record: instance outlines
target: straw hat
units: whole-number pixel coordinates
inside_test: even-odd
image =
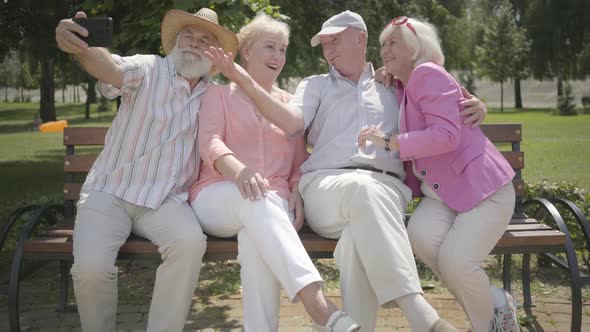
[[[172,9],[167,12],[163,19],[161,26],[161,38],[162,44],[165,54],[170,54],[175,44],[178,33],[184,28],[191,25],[200,27],[205,29],[214,35],[218,41],[221,48],[226,52],[231,52],[236,55],[239,43],[237,38],[234,33],[218,24],[218,20],[216,12],[208,8],[203,8],[194,14],[191,14],[184,11]]]

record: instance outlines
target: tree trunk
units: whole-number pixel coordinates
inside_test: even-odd
[[[89,77],[87,81],[87,85],[86,96],[87,96],[85,106],[85,119],[90,119],[90,104],[92,103],[96,103],[97,98],[96,94],[96,90],[95,88],[96,82],[93,78]]]
[[[8,86],[6,86],[5,89],[5,96],[4,101],[5,103],[8,102],[8,96],[7,92],[8,90]]]
[[[43,122],[52,121],[56,121],[54,93],[55,95],[54,76],[54,57],[44,56],[41,60],[41,87],[40,110],[40,115]]]
[[[563,96],[563,75],[560,70],[559,74],[558,72],[557,81],[557,94],[559,100],[559,97]]]
[[[65,92],[66,88],[65,84],[62,88],[62,103],[63,103],[67,102],[65,100]]]
[[[85,103],[85,119],[90,119],[90,104],[88,98],[87,99]]]
[[[87,86],[88,88],[86,92],[87,94],[87,101],[88,99],[90,103],[97,103],[96,84],[96,80],[93,78],[89,78],[87,81]]]
[[[20,95],[19,99],[20,97],[19,101],[22,103],[24,103],[24,94],[22,86],[20,89]]]
[[[500,111],[503,112],[503,94],[504,96],[503,89],[503,81],[500,82],[501,86],[501,107]]]
[[[521,81],[520,77],[515,77],[514,82],[515,103],[515,109],[521,109],[523,108],[521,92]]]

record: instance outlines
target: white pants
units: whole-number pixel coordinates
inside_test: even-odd
[[[430,267],[435,274],[445,285],[463,307],[472,325],[475,332],[488,331],[494,308],[493,301],[489,280],[481,265],[486,257],[501,237],[510,221],[515,203],[515,195],[512,183],[509,183],[468,212],[458,213],[436,198],[429,197],[429,192],[426,187],[424,191],[425,196],[411,217],[408,227],[408,232],[414,252],[420,260]]]
[[[412,196],[409,188],[396,178],[384,174],[363,170],[323,170],[305,174],[300,181],[300,190],[304,199],[307,224],[321,236],[339,239],[334,256],[340,271],[340,284],[344,311],[348,312],[362,327],[362,331],[373,331],[376,324],[377,313],[379,305],[386,306],[393,304],[393,300],[412,293],[422,293],[414,259],[404,223],[404,210]]]
[[[166,199],[158,209],[152,209],[131,204],[107,193],[94,191],[82,195],[77,205],[78,209],[74,231],[73,242],[74,263],[71,270],[76,300],[83,331],[115,331],[117,304],[117,269],[114,265],[119,248],[123,245],[131,232],[148,239],[157,245],[163,261],[157,270],[154,288],[148,321],[148,331],[182,331],[189,311],[193,293],[197,283],[202,261],[206,248],[206,237],[203,233],[193,211],[187,203]]]
[[[296,300],[297,293],[306,286],[314,282],[323,283],[322,278],[307,254],[292,224],[287,202],[274,192],[268,192],[265,198],[252,201],[243,198],[234,182],[225,181],[209,185],[200,192],[191,204],[205,232],[213,236],[228,237],[238,236],[238,259],[241,265],[241,276],[243,296],[244,330],[253,332],[278,331],[280,303],[280,287],[283,286],[291,300]]]

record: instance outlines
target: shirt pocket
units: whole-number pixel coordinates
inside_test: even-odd
[[[466,149],[460,152],[458,156],[449,164],[454,173],[458,175],[461,174],[468,165],[483,154],[483,150],[478,148],[473,148],[469,149]]]

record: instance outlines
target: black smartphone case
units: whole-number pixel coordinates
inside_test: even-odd
[[[78,34],[77,35],[88,44],[89,47],[108,47],[112,46],[112,42],[113,22],[112,18],[108,17],[93,17],[85,19],[75,18],[74,17],[73,21],[88,30],[88,37],[84,37]]]

